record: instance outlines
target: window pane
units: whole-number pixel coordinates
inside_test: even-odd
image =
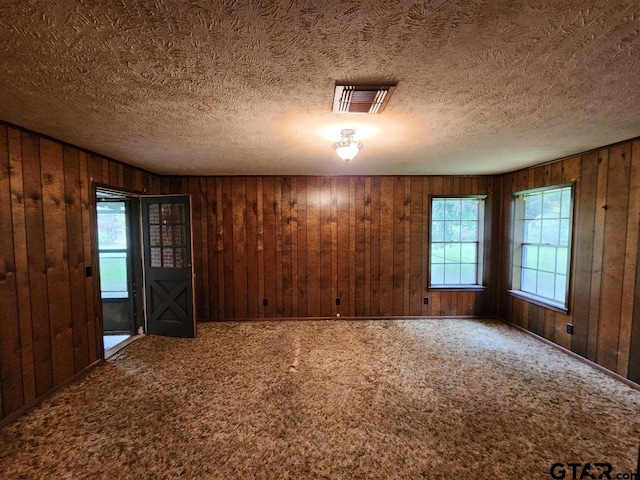
[[[100,278],[100,282],[102,293],[102,298],[124,298],[128,297],[127,252],[99,252]]]
[[[148,208],[149,223],[152,224],[159,224],[160,222],[160,216],[159,205],[157,204],[150,204]]]
[[[168,268],[173,268],[174,266],[174,249],[172,248],[163,248],[162,251],[162,259],[163,267]]]
[[[442,199],[433,199],[432,204],[432,220],[437,221],[445,220],[444,219],[444,200]]]
[[[431,271],[431,283],[438,285],[444,285],[444,264],[437,264],[432,266]]]
[[[97,208],[98,236],[99,250],[112,249],[127,249],[127,235],[125,211],[125,202],[97,202]]]
[[[542,200],[541,195],[534,195],[526,198],[525,203],[525,219],[537,219],[541,217],[542,211]]]
[[[477,283],[476,264],[462,264],[461,267],[461,279],[460,277],[461,284],[472,285]]]
[[[553,191],[544,193],[543,196],[543,210],[542,214],[544,219],[559,218],[560,216],[560,207],[561,193],[558,189]]]
[[[535,294],[536,292],[537,274],[536,270],[527,269],[523,268],[522,270],[521,285],[521,290],[527,292]]]
[[[479,206],[478,205],[479,201],[476,199],[471,200],[472,199],[462,200],[462,207],[461,220],[478,220],[478,210]]]
[[[440,221],[433,221],[432,224],[432,230],[431,234],[433,243],[434,242],[440,242],[444,241],[445,238],[444,233],[444,222]]]
[[[460,237],[461,241],[469,241],[474,242],[478,240],[478,221],[463,221],[461,224],[461,230]]]
[[[570,224],[569,219],[564,219],[561,221],[560,234],[559,245],[566,246],[568,246],[569,242],[570,232]]]
[[[524,245],[522,251],[522,266],[528,268],[537,269],[538,265],[538,246]]]
[[[567,277],[564,275],[556,275],[555,280],[556,284],[555,285],[555,294],[554,298],[558,301],[564,303],[566,300],[566,281]]]
[[[556,248],[543,246],[539,248],[538,269],[549,272],[555,272],[556,262]]]
[[[451,244],[445,244],[445,263],[459,263],[460,261],[461,249],[461,245],[458,243]]]
[[[445,284],[453,285],[457,285],[461,284],[460,279],[460,264],[445,264]]]
[[[562,190],[561,199],[562,204],[561,207],[561,216],[564,218],[569,218],[571,211],[571,192],[570,188],[566,188]]]
[[[541,220],[526,220],[524,223],[523,242],[528,243],[541,243]]]
[[[558,245],[560,236],[560,220],[546,220],[546,219],[542,221],[542,228],[541,243],[546,244]]]
[[[150,249],[150,261],[151,267],[157,268],[162,267],[161,250],[161,248],[153,247],[151,248]]]
[[[568,260],[568,248],[558,248],[556,253],[557,257],[556,262],[556,272],[565,275],[568,273],[567,270],[568,264],[567,260]]]
[[[459,220],[461,213],[461,203],[460,199],[445,199],[445,220]]]
[[[537,294],[546,298],[553,299],[555,298],[555,275],[552,273],[539,271],[538,274],[537,290]]]
[[[450,242],[460,242],[460,222],[451,222],[447,221],[445,224],[445,241]]]
[[[434,264],[440,264],[444,263],[444,244],[440,243],[433,243],[431,249],[431,262]]]
[[[476,256],[477,252],[477,245],[474,243],[466,243],[461,245],[461,263],[471,263],[476,264],[477,260]]]

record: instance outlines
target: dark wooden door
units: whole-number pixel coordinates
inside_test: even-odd
[[[190,196],[159,196],[155,197],[141,197],[142,215],[144,262],[144,273],[147,333],[160,335],[180,337],[195,337],[195,323],[193,299],[193,287],[191,254]]]

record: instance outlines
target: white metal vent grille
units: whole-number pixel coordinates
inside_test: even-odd
[[[336,85],[334,96],[333,109],[333,113],[362,113],[375,114],[380,113],[384,110],[395,87],[394,85],[376,86],[360,86]]]

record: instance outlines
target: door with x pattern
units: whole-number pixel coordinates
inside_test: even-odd
[[[193,299],[193,280],[191,243],[190,196],[159,196],[141,198],[144,254],[145,295],[147,326],[147,333],[151,334],[180,337],[195,337],[195,321]]]

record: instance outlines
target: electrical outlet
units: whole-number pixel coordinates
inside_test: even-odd
[[[424,305],[428,305],[429,301],[428,297],[424,297],[423,302]]]
[[[569,323],[567,323],[566,326],[566,330],[568,334],[573,334],[573,324]]]
[[[340,298],[336,298],[336,305],[339,306],[340,306],[341,302],[341,299]]]

